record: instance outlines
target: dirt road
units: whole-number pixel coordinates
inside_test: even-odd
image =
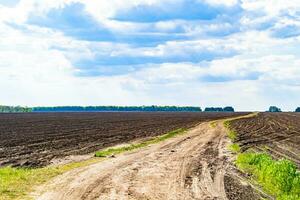
[[[190,130],[185,134],[151,146],[132,152],[123,154],[106,160],[102,162],[68,172],[56,178],[40,188],[34,196],[35,199],[44,200],[57,200],[96,199],[119,200],[136,199],[140,200],[149,199],[157,200],[209,199],[236,199],[237,195],[227,194],[228,190],[224,185],[225,175],[229,165],[226,158],[228,141],[226,137],[226,131],[221,122],[216,124],[218,125],[213,129],[208,122],[201,124]]]

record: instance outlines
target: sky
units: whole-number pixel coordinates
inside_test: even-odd
[[[211,106],[233,106],[238,110],[266,110],[271,105],[276,105],[287,111],[300,106],[300,0],[287,1],[281,0],[104,0],[0,0],[0,105],[43,106],[70,105],[170,105],[183,106],[187,105],[204,107]]]

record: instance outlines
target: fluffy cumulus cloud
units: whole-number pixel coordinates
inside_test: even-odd
[[[240,110],[264,110],[270,105],[277,105],[286,110],[292,110],[299,105],[300,97],[300,1],[266,0],[95,0],[0,0],[0,85],[1,93],[0,104],[34,106],[39,105],[171,105],[219,106],[231,105]]]

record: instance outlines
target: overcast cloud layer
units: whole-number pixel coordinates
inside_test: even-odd
[[[0,0],[0,91],[0,105],[21,105],[34,106],[41,105],[167,105],[222,106],[231,105],[240,110],[265,110],[271,105],[277,105],[286,110],[293,110],[300,105],[300,0],[287,1],[281,0],[113,0]]]

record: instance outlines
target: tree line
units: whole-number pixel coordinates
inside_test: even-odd
[[[270,106],[268,112],[282,112],[281,108],[280,108],[276,106]],[[299,107],[297,108],[296,108],[295,112],[300,112],[300,107]]]
[[[4,113],[8,113],[23,112],[32,112],[32,108],[27,107],[15,106],[6,106],[0,105],[0,112]]]
[[[81,106],[67,106],[47,107],[33,107],[32,110],[34,112],[96,112],[123,111],[143,111],[147,112],[156,111],[168,111],[179,112],[177,111],[184,112],[200,112],[202,111],[200,107],[186,106],[157,106],[153,105],[151,106],[85,106],[87,107]]]
[[[11,106],[0,106],[0,112],[56,112],[111,112],[109,111],[114,112],[114,111],[119,112],[125,111],[140,112],[154,112],[158,111],[165,112],[202,112],[202,111],[201,107],[189,106],[159,106],[154,105],[150,106],[66,106],[44,107],[30,107],[32,108],[27,107],[15,106],[17,107]],[[217,107],[213,107],[205,108],[204,112],[234,112],[234,108],[230,106],[222,108]]]
[[[221,107],[209,107],[205,108],[205,110],[203,111],[208,112],[234,112],[234,108],[230,106],[228,106],[223,108]]]
[[[29,112],[107,112],[114,111],[118,112],[127,111],[153,112],[157,111],[166,112],[202,112],[201,107],[189,106],[158,106],[154,105],[150,106],[66,106],[44,107],[30,107],[12,106],[8,106],[0,105],[0,113],[6,113]],[[225,108],[219,107],[206,107],[203,112],[235,112],[234,108],[230,106],[223,107]],[[270,106],[268,112],[282,112],[281,108],[274,106]],[[294,111],[296,112],[300,112],[300,106]]]

